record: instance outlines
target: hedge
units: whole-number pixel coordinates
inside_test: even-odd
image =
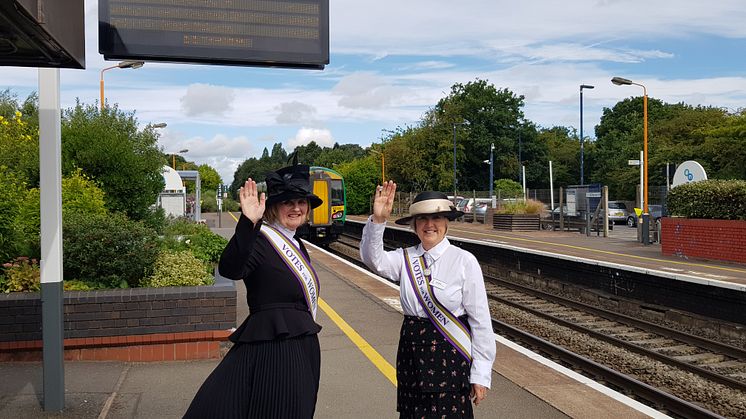
[[[677,186],[670,191],[667,198],[668,213],[673,216],[680,216],[688,218],[736,220],[746,220],[746,180],[706,180]]]

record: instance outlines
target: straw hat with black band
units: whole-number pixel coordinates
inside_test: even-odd
[[[451,221],[464,215],[463,211],[458,211],[453,204],[444,193],[435,191],[426,191],[418,194],[413,201],[409,208],[409,215],[395,221],[396,224],[403,225],[409,225],[414,217],[421,215],[440,215]]]
[[[312,192],[308,165],[303,165],[295,164],[267,174],[265,179],[267,187],[268,196],[266,200],[266,205],[269,206],[293,199],[308,199],[311,208],[316,208],[324,202],[319,197]]]

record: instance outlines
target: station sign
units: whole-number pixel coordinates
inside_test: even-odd
[[[679,185],[703,180],[707,180],[707,176],[705,170],[698,162],[690,160],[684,162],[678,166],[672,180],[672,187],[675,187]]]
[[[269,67],[323,69],[329,62],[329,0],[99,0],[99,51],[106,59]]]
[[[0,0],[0,66],[41,67],[85,69],[85,61],[84,0]]]

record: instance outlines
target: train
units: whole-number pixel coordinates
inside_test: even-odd
[[[343,230],[346,219],[346,192],[344,179],[340,173],[332,169],[318,166],[310,166],[309,172],[314,194],[320,197],[323,202],[320,206],[312,210],[309,216],[309,222],[298,229],[297,233],[300,237],[321,245],[325,245],[337,240]]]
[[[320,245],[326,245],[338,239],[343,230],[346,219],[346,192],[344,178],[339,172],[325,167],[311,166],[309,170],[309,179],[312,184],[313,193],[322,199],[322,205],[310,211],[309,222],[299,227],[296,233],[299,237]],[[259,192],[266,192],[266,182],[261,182],[257,184]]]

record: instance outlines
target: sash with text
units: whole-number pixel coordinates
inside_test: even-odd
[[[298,281],[302,289],[311,313],[315,321],[318,303],[318,292],[319,284],[317,275],[310,263],[303,253],[292,241],[287,239],[283,234],[268,225],[264,224],[261,228],[260,232],[264,234],[272,245],[281,258],[290,269]]]
[[[434,296],[432,287],[430,284],[431,277],[423,272],[424,258],[416,256],[410,259],[408,252],[404,249],[404,256],[408,277],[421,305],[436,328],[470,363],[472,359],[471,354],[471,334],[465,325],[452,313],[441,304]]]

